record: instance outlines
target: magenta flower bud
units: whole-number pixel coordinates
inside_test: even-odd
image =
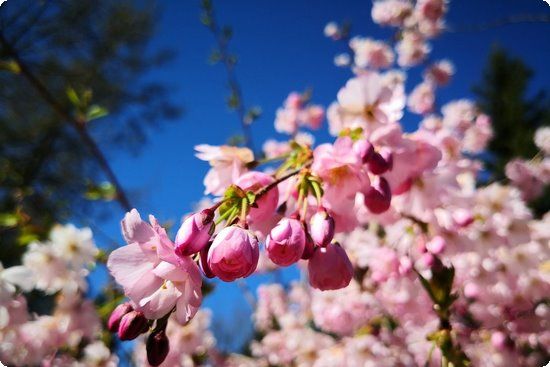
[[[322,209],[315,213],[312,217],[310,221],[310,235],[313,240],[314,244],[319,246],[326,247],[333,239],[335,230],[335,226],[334,219],[329,215],[325,209]]]
[[[444,238],[440,236],[435,236],[435,237],[431,239],[427,244],[426,242],[426,249],[433,254],[437,255],[442,253],[444,250],[446,246],[446,242]]]
[[[283,218],[278,223],[271,231],[266,240],[266,248],[268,256],[274,263],[280,266],[288,266],[298,261],[304,253],[306,238],[302,223],[296,219]]]
[[[123,316],[132,311],[133,311],[133,307],[127,301],[115,307],[108,320],[107,325],[109,331],[113,332],[117,332],[119,328],[120,322]]]
[[[199,252],[207,244],[210,239],[212,230],[214,225],[213,221],[214,217],[214,212],[210,209],[206,209],[202,211],[194,214],[185,219],[177,233],[175,241],[175,252],[181,256],[187,256]]]
[[[463,228],[468,226],[472,223],[474,222],[474,216],[473,216],[471,211],[466,209],[457,209],[452,215],[453,219],[457,225],[458,227]]]
[[[200,260],[199,264],[200,268],[205,276],[208,278],[214,278],[215,276],[212,272],[208,264],[208,253],[210,248],[213,242],[209,242],[200,252]]]
[[[388,210],[391,204],[392,193],[388,183],[385,178],[379,176],[379,180],[373,184],[364,194],[364,203],[367,208],[373,213],[378,214],[382,213]]]
[[[491,343],[495,349],[502,351],[513,344],[506,334],[500,331],[495,331],[491,336]]]
[[[311,237],[307,231],[305,231],[306,237],[305,245],[304,250],[302,254],[301,259],[305,260],[309,260],[313,255],[315,249],[315,245],[312,238]]]
[[[343,288],[349,285],[354,273],[353,267],[344,249],[339,244],[335,243],[324,247],[317,247],[311,259],[308,263],[309,282],[312,287],[321,290],[334,290]]]
[[[353,150],[361,157],[363,163],[367,163],[372,157],[375,153],[373,145],[367,140],[366,139],[363,139],[356,141],[353,146]]]
[[[251,275],[256,269],[259,257],[259,249],[257,237],[249,230],[236,226],[231,226],[225,228],[216,236],[208,253],[207,263],[212,273],[224,281],[228,282]]]
[[[371,157],[371,159],[367,162],[368,170],[372,173],[376,175],[380,175],[393,168],[393,156],[390,150],[385,149],[381,149],[380,152],[374,152]]]
[[[154,331],[156,332],[151,333],[147,339],[146,346],[147,358],[149,365],[154,366],[158,366],[163,363],[167,356],[169,352],[169,341],[164,330]]]
[[[480,293],[480,291],[479,286],[473,283],[466,283],[463,290],[465,297],[470,299],[474,299],[478,297]]]
[[[118,332],[119,338],[122,340],[132,340],[136,338],[141,334],[148,330],[148,321],[142,312],[136,311],[134,310],[124,315],[120,321]]]

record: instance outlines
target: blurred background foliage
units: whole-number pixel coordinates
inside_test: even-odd
[[[63,108],[76,119],[84,121],[86,129],[101,148],[111,154],[123,150],[135,153],[146,140],[148,129],[180,115],[182,109],[170,100],[167,86],[147,77],[147,72],[168,62],[174,54],[170,50],[152,51],[148,46],[154,34],[158,15],[155,1],[103,0],[19,0],[6,2],[0,9],[0,21],[3,43],[0,47],[0,199],[0,261],[7,267],[18,261],[24,245],[36,238],[44,237],[53,223],[90,210],[89,199],[112,199],[117,194],[110,183],[105,182],[96,160],[73,127],[65,121],[21,73],[20,67],[14,59],[13,50]]]
[[[482,79],[473,89],[477,97],[477,103],[480,108],[491,117],[494,133],[493,137],[489,144],[487,157],[484,161],[486,169],[490,175],[490,181],[502,181],[506,179],[505,170],[506,163],[515,158],[521,158],[529,160],[537,155],[538,150],[533,141],[534,132],[541,126],[550,126],[550,99],[544,90],[539,90],[532,95],[528,94],[528,87],[534,76],[533,72],[521,59],[508,55],[502,47],[494,46],[484,69]],[[529,204],[536,215],[541,216],[550,209],[550,190],[547,185],[542,196]]]

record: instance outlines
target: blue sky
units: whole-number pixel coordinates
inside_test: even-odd
[[[207,58],[214,46],[212,35],[199,21],[199,0],[186,1],[166,0],[159,3],[159,29],[151,45],[153,49],[171,48],[178,54],[172,62],[147,76],[165,82],[173,89],[172,100],[185,108],[185,114],[176,122],[163,124],[161,129],[152,132],[138,156],[120,154],[109,156],[114,168],[142,215],[153,214],[162,221],[177,220],[201,198],[203,190],[202,181],[209,165],[194,158],[193,147],[200,143],[223,144],[229,136],[239,133],[238,119],[225,105],[226,87],[225,71],[222,66],[207,64]],[[334,55],[345,50],[344,45],[335,43],[323,36],[323,27],[329,21],[350,21],[353,25],[352,34],[388,40],[392,31],[375,26],[370,19],[371,1],[328,1],[296,0],[265,1],[243,0],[214,1],[219,23],[231,25],[235,33],[230,48],[240,57],[236,72],[242,87],[246,105],[260,105],[264,114],[252,127],[256,147],[273,134],[273,115],[290,91],[313,88],[313,101],[325,105],[333,101],[338,90],[351,75],[349,71],[336,68],[332,62]],[[432,59],[449,58],[455,63],[457,73],[449,87],[442,89],[438,96],[440,103],[459,98],[472,97],[471,88],[479,79],[492,46],[497,43],[515,56],[521,57],[536,73],[531,87],[533,91],[550,86],[550,49],[548,39],[550,23],[509,25],[481,32],[446,33],[433,42]],[[451,2],[448,23],[454,27],[483,23],[510,15],[527,13],[550,14],[550,7],[541,0],[462,0]],[[218,322],[231,323],[235,310],[248,309],[236,284],[222,284],[214,295],[205,300],[205,305],[213,309]],[[118,222],[123,215],[115,206],[111,221],[98,222],[104,233],[122,242]],[[419,117],[406,115],[403,123],[409,129],[418,123]],[[419,71],[413,71],[409,77],[408,90],[419,81]],[[296,275],[293,271],[282,274],[287,280]],[[328,134],[321,133],[318,141],[328,140]],[[97,240],[100,245],[106,239],[98,235]],[[251,280],[253,287],[259,280]]]

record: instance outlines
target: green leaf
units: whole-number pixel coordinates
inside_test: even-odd
[[[101,200],[110,201],[116,199],[116,189],[114,185],[109,182],[104,182],[98,185],[93,183],[89,183],[87,190],[84,195],[85,198],[89,200]]]
[[[19,221],[19,216],[15,213],[0,213],[0,226],[5,227],[16,227]]]
[[[76,107],[80,107],[82,103],[76,91],[71,87],[67,87],[66,94],[70,102]]]
[[[0,70],[3,70],[8,71],[15,74],[19,74],[21,71],[19,64],[14,60],[0,60]]]
[[[95,120],[105,116],[108,115],[108,110],[98,105],[91,105],[86,114],[86,120],[89,121]]]

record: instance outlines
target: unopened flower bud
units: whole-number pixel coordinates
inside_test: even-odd
[[[380,214],[388,210],[391,204],[392,193],[388,183],[385,178],[379,177],[378,181],[374,182],[370,188],[364,193],[364,204],[372,213],[376,214]]]
[[[353,146],[353,150],[361,157],[363,163],[367,163],[372,157],[375,153],[373,145],[367,140],[366,139],[363,139],[356,141]]]
[[[132,340],[136,338],[141,334],[148,330],[148,322],[143,313],[135,310],[124,315],[120,321],[118,332],[119,338],[122,340]]]
[[[381,149],[381,152],[374,152],[371,157],[369,161],[367,162],[368,168],[370,172],[376,175],[380,175],[393,168],[393,156],[391,152],[387,149]]]
[[[466,209],[457,209],[452,215],[453,219],[458,227],[463,228],[468,226],[472,223],[474,222],[474,216],[473,216],[471,211]]]
[[[465,284],[463,291],[466,298],[474,299],[478,297],[480,293],[480,291],[479,286],[473,283],[469,283]]]
[[[115,307],[108,320],[107,325],[109,331],[113,332],[117,332],[119,328],[120,322],[123,316],[132,311],[133,311],[133,307],[127,301]]]
[[[315,213],[312,217],[310,221],[310,234],[315,244],[322,247],[326,247],[332,240],[334,236],[335,226],[334,219],[329,215],[325,209],[322,209]]]
[[[208,253],[207,263],[212,273],[224,281],[228,282],[251,275],[256,269],[259,257],[259,251],[258,240],[252,232],[238,226],[231,226],[225,228],[216,236]]]
[[[208,278],[214,278],[215,276],[212,272],[208,264],[208,254],[209,250],[212,245],[212,242],[210,242],[200,250],[200,260],[199,264],[200,268],[205,276]]]
[[[201,251],[210,239],[212,229],[214,225],[213,221],[214,213],[211,209],[204,209],[203,211],[194,214],[185,219],[177,233],[175,241],[175,252],[181,256],[187,256]]]
[[[440,236],[435,236],[435,237],[431,239],[427,244],[426,242],[426,249],[433,254],[437,255],[442,253],[444,250],[446,246],[446,242],[444,238]]]
[[[268,256],[274,263],[280,266],[288,266],[298,261],[303,254],[305,246],[306,238],[302,223],[296,219],[283,218],[278,223],[270,232],[266,240],[266,248]]]
[[[306,238],[304,250],[302,254],[301,259],[306,260],[310,259],[313,255],[315,249],[315,245],[312,238],[311,237],[307,231],[306,232]]]
[[[308,263],[309,282],[313,288],[324,290],[334,290],[343,288],[349,285],[354,273],[353,267],[344,249],[336,242],[325,247],[320,247],[316,248],[314,253]]]
[[[167,356],[169,352],[169,341],[164,330],[159,331],[155,331],[149,335],[147,339],[146,346],[147,357],[148,363],[152,366],[158,366],[163,363]]]

